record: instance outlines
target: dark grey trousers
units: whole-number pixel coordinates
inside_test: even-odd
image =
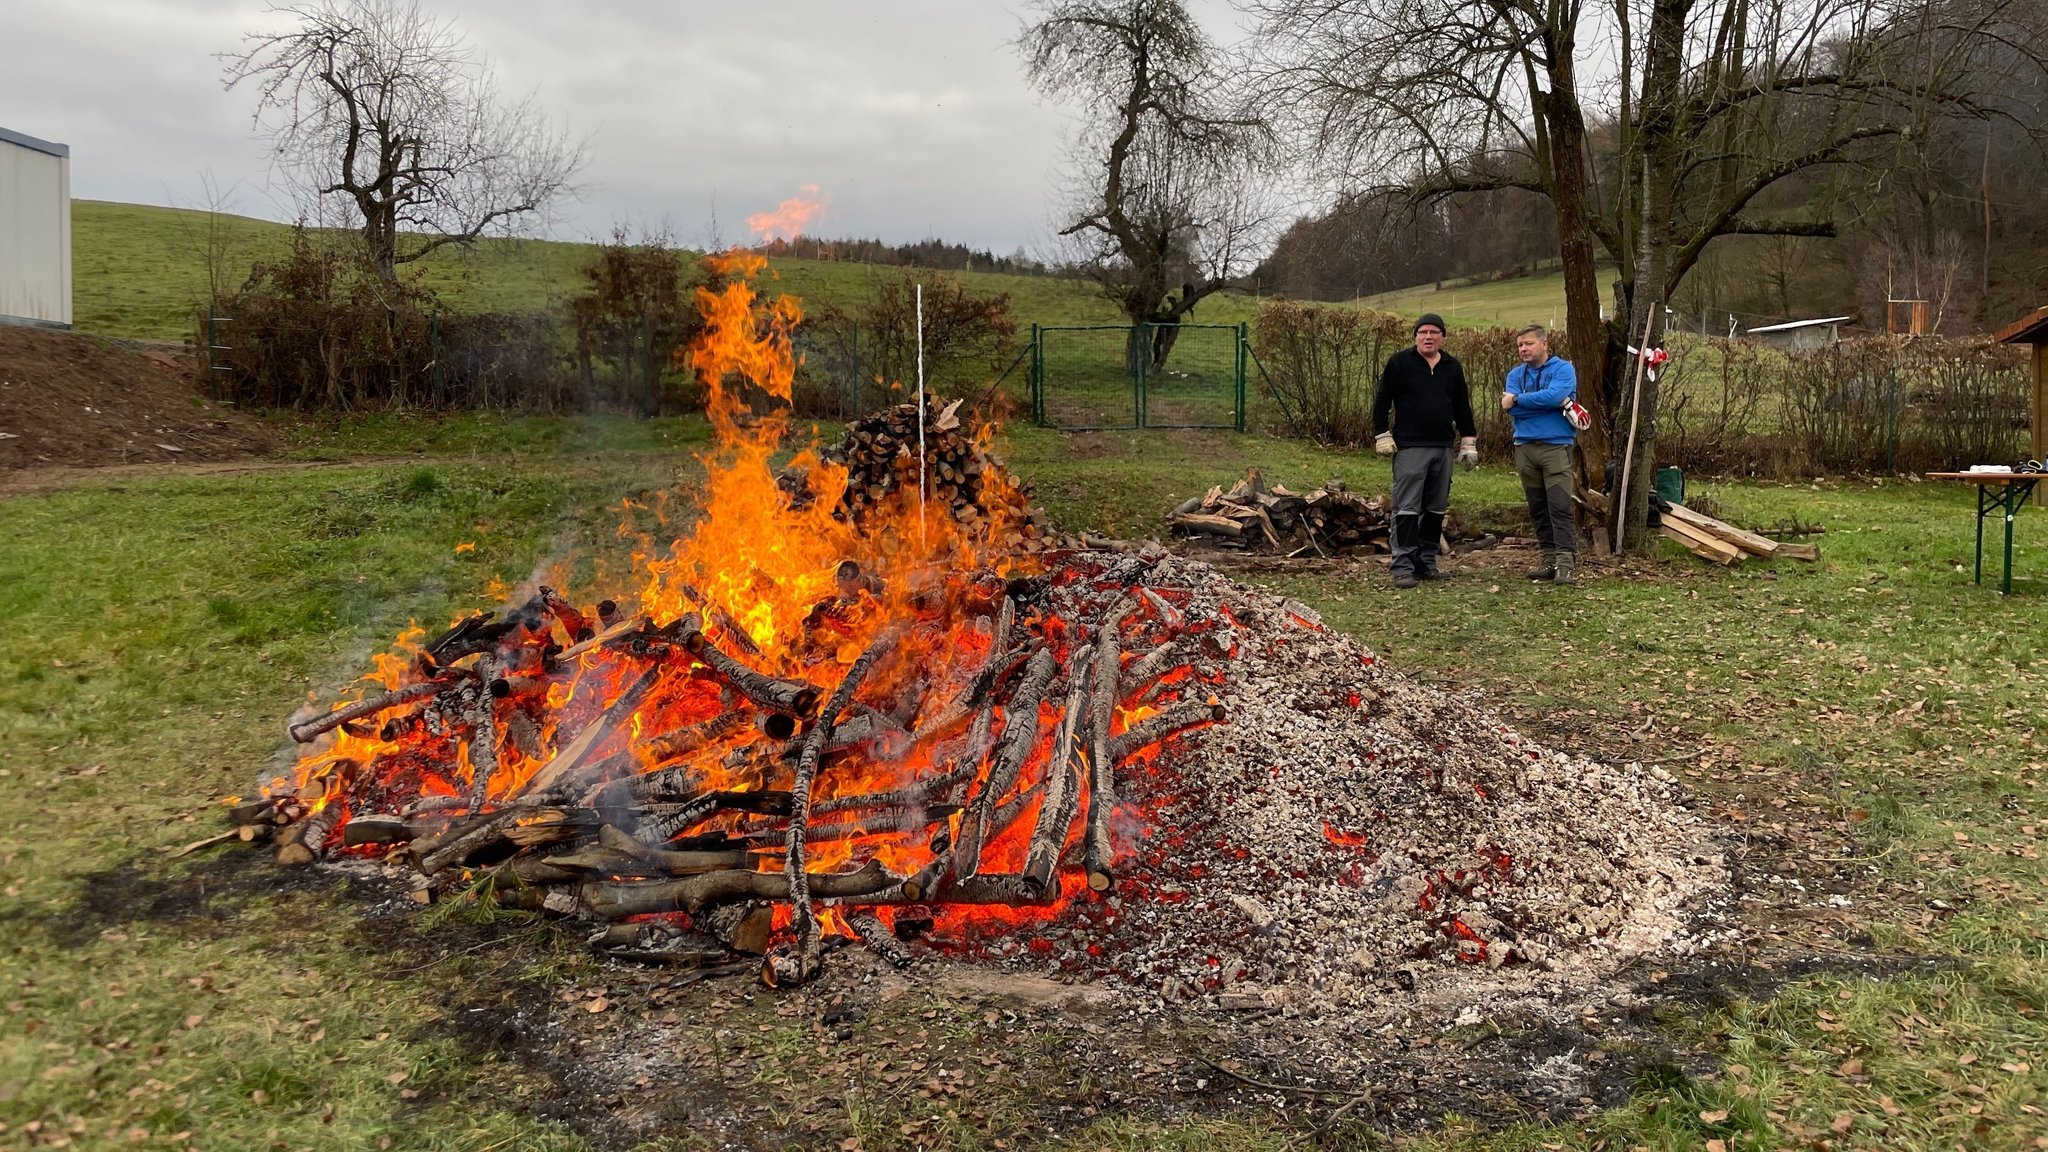
[[[1451,445],[1398,449],[1393,459],[1392,503],[1393,513],[1390,535],[1391,571],[1414,573],[1436,570],[1444,518],[1447,511],[1455,452]]]
[[[1573,498],[1573,446],[1565,444],[1517,443],[1514,453],[1515,466],[1524,489],[1536,536],[1543,551],[1575,553],[1577,549],[1577,532]]]

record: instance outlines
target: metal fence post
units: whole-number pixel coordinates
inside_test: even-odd
[[[1044,397],[1042,328],[1038,323],[1034,322],[1031,329],[1031,352],[1030,383],[1033,420],[1035,424],[1042,427],[1046,424]]]
[[[217,341],[216,325],[218,320],[214,314],[218,307],[209,307],[206,332],[207,352],[207,375],[210,398],[217,402],[219,398],[218,380],[214,352]]]
[[[1147,388],[1149,376],[1150,354],[1149,324],[1141,321],[1136,327],[1133,335],[1136,366],[1134,381],[1134,426],[1141,429],[1147,427],[1147,413],[1148,401]]]
[[[1235,363],[1234,397],[1235,413],[1233,422],[1235,431],[1242,433],[1246,427],[1246,406],[1247,390],[1246,385],[1249,342],[1248,322],[1240,321],[1238,327]]]
[[[446,407],[445,379],[443,365],[443,350],[438,305],[432,311],[430,328],[434,394],[434,408],[439,409]]]

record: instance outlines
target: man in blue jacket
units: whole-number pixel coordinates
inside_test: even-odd
[[[1550,354],[1547,331],[1534,323],[1516,332],[1516,346],[1521,363],[1507,373],[1500,405],[1512,418],[1515,445],[1514,460],[1545,560],[1527,575],[1530,580],[1566,585],[1574,583],[1577,531],[1573,503],[1573,452],[1577,432],[1561,411],[1576,395],[1576,373],[1571,363]]]

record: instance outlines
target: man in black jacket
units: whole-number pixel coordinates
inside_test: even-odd
[[[1442,319],[1434,313],[1422,315],[1413,329],[1414,347],[1394,354],[1386,364],[1373,398],[1372,415],[1376,453],[1393,459],[1391,551],[1391,573],[1396,588],[1413,588],[1419,580],[1435,579],[1443,521],[1447,511],[1453,459],[1469,470],[1477,464],[1476,430],[1467,382],[1459,361],[1441,350],[1445,331]]]

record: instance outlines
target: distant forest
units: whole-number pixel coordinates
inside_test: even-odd
[[[894,246],[875,239],[824,239],[800,235],[792,240],[776,239],[754,245],[754,250],[768,256],[823,261],[833,261],[954,271],[992,272],[1025,275],[1058,275],[1058,270],[1027,256],[1022,249],[1006,257],[933,238]]]
[[[2005,93],[2007,115],[1975,120],[1934,118],[1926,135],[1873,150],[1851,162],[1808,171],[1778,182],[1758,205],[1774,216],[1835,221],[1834,237],[1725,235],[1713,241],[1672,302],[1681,312],[1763,323],[1772,319],[1855,313],[1867,327],[1882,327],[1887,297],[1931,299],[1940,329],[1951,334],[1994,329],[2048,300],[2048,149],[2038,135],[2048,117],[2048,81]],[[1557,267],[1557,235],[1550,203],[1540,194],[1513,188],[1429,198],[1394,187],[1342,197],[1326,211],[1299,219],[1286,229],[1257,274],[1262,286],[1299,299],[1340,300],[1431,282],[1479,282]],[[1612,174],[1612,134],[1597,138],[1596,166]]]

